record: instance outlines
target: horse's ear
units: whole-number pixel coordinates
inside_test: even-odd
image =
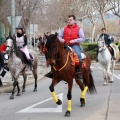
[[[59,33],[55,32],[55,38],[57,38],[58,34]]]
[[[7,38],[7,37],[4,33],[5,38]]]
[[[49,37],[44,33],[45,38],[47,39]]]
[[[104,34],[101,38],[104,40]]]

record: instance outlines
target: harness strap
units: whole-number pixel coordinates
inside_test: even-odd
[[[56,66],[53,66],[54,70],[56,71],[60,71],[67,65],[69,56],[69,51],[68,53],[66,63],[58,70],[54,67]]]

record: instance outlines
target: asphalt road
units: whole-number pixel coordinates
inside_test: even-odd
[[[81,91],[76,83],[74,82],[72,94],[72,109],[71,116],[68,118],[64,117],[67,107],[67,86],[64,82],[60,82],[55,88],[56,93],[60,99],[62,99],[63,104],[61,106],[57,106],[53,101],[51,97],[51,94],[49,90],[49,86],[51,83],[51,79],[47,78],[45,78],[41,79],[38,83],[38,90],[37,92],[33,92],[33,85],[30,85],[26,87],[26,92],[21,94],[21,96],[15,96],[15,99],[11,100],[10,101],[9,97],[11,93],[4,93],[0,94],[0,120],[67,120],[65,119],[74,120],[119,120],[120,118],[120,78],[118,75],[120,71],[119,70],[115,70],[114,81],[114,83],[109,83],[108,86],[103,86],[103,75],[98,63],[92,63],[91,69],[92,69],[93,78],[94,78],[97,91],[97,94],[90,95],[88,94],[86,95],[87,101],[85,107],[81,108],[79,100]]]

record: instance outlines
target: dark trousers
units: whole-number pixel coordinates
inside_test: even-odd
[[[4,68],[4,53],[1,53],[0,51],[0,70],[3,66]]]

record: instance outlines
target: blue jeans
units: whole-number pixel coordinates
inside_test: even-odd
[[[76,45],[72,45],[74,46],[71,46],[75,51],[78,56],[79,59],[81,63],[82,61],[81,50],[80,46]]]

